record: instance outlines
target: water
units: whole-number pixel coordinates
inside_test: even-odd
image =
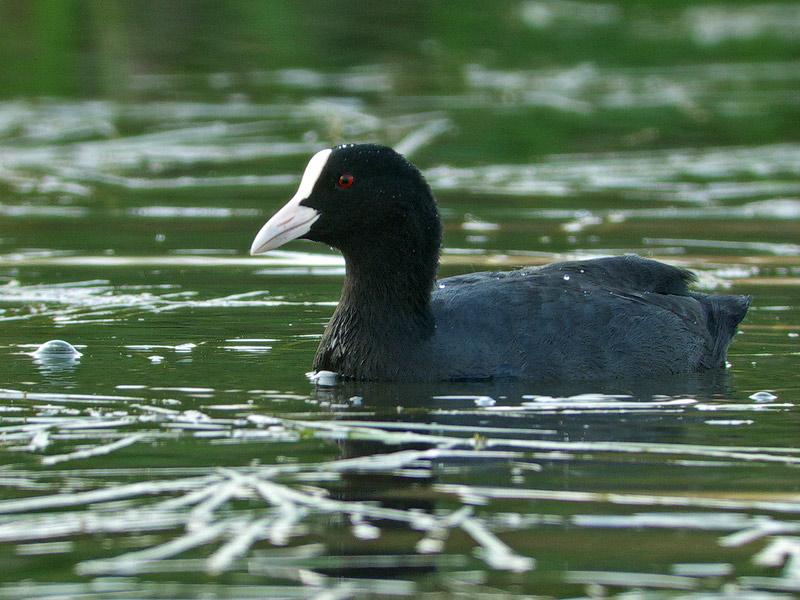
[[[0,450],[0,598],[90,598],[451,596],[787,598],[800,591],[798,514],[800,305],[800,120],[797,9],[796,5],[532,1],[491,3],[479,12],[423,3],[388,5],[203,4],[3,3],[0,84]],[[544,263],[567,258],[636,252],[696,270],[701,288],[753,295],[753,304],[722,373],[649,381],[550,386],[525,382],[419,385],[341,383],[319,388],[305,376],[340,289],[344,262],[328,249],[300,241],[256,259],[245,254],[261,224],[293,194],[310,154],[330,144],[355,140],[388,143],[407,153],[424,171],[439,199],[445,226],[441,275]],[[77,350],[66,357],[36,350],[48,340],[66,340]],[[392,23],[378,34],[371,23]]]

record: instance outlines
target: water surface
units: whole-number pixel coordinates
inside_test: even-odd
[[[622,597],[787,598],[800,591],[798,359],[800,355],[800,122],[797,8],[794,3],[594,3],[555,1],[495,2],[476,11],[413,2],[390,5],[269,3],[181,4],[3,3],[5,62],[0,71],[0,376],[0,598],[335,597]],[[319,337],[338,299],[344,262],[328,249],[299,241],[257,259],[245,254],[256,231],[291,195],[312,152],[343,141],[375,141],[397,146],[422,168],[439,199],[445,227],[441,275],[633,252],[694,269],[702,289],[753,295],[753,306],[732,347],[725,372],[649,381],[545,385],[531,382],[419,385],[349,383],[318,389],[306,377]],[[67,340],[82,354],[35,352],[51,339]],[[384,36],[363,25],[392,23]]]

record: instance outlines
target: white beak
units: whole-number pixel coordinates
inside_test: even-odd
[[[287,242],[302,236],[308,232],[313,224],[320,217],[320,213],[315,209],[299,204],[309,197],[327,162],[332,150],[326,149],[315,154],[310,160],[306,168],[297,191],[290,201],[279,210],[259,231],[252,243],[250,251],[251,255],[259,254],[278,248]]]

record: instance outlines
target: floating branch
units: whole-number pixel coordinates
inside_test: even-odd
[[[232,531],[230,540],[211,555],[206,561],[206,570],[211,574],[217,574],[228,569],[234,560],[246,555],[252,545],[259,540],[267,536],[272,525],[278,517],[270,516],[256,520],[251,519],[241,523]]]
[[[104,559],[80,563],[77,568],[78,574],[114,574],[121,575],[138,573],[142,567],[150,562],[167,559],[186,551],[213,541],[228,531],[241,526],[243,521],[230,519],[217,522],[187,533],[160,545],[122,555],[112,559]]]
[[[594,502],[640,506],[679,506],[729,510],[760,510],[787,513],[800,513],[800,501],[793,502],[736,500],[724,498],[713,498],[682,496],[666,496],[638,494],[609,493],[509,488],[495,488],[447,484],[434,484],[434,490],[442,493],[453,494],[471,498],[496,499],[540,500],[566,502]]]
[[[535,562],[532,558],[520,556],[487,529],[484,524],[471,516],[460,521],[460,527],[474,539],[480,546],[479,556],[492,568],[503,570],[509,570],[518,572],[530,570],[535,566]]]
[[[168,481],[148,481],[118,486],[114,486],[85,492],[69,493],[0,501],[0,514],[6,514],[57,508],[78,506],[119,500],[150,495],[156,495],[194,489],[219,480],[218,474],[209,476],[188,478]]]
[[[71,494],[60,494],[0,502],[0,514],[84,506],[90,507],[81,512],[31,517],[0,524],[0,539],[43,539],[107,531],[129,532],[182,527],[184,533],[162,544],[109,559],[84,562],[78,567],[81,574],[132,574],[160,568],[159,564],[193,548],[226,539],[205,561],[205,570],[213,574],[233,568],[255,543],[264,539],[275,545],[284,545],[302,521],[315,514],[346,514],[354,524],[375,527],[365,520],[387,520],[402,523],[414,530],[425,532],[429,539],[444,540],[447,530],[461,527],[483,548],[480,554],[493,568],[519,570],[532,569],[533,561],[517,555],[503,543],[467,508],[435,515],[423,511],[384,507],[370,502],[344,501],[306,492],[274,479],[279,476],[296,478],[300,482],[306,473],[389,472],[411,465],[429,465],[430,461],[447,459],[514,460],[520,453],[432,448],[428,450],[413,450],[323,463],[278,465],[237,469],[225,468],[211,476],[136,483]],[[138,508],[107,515],[102,504],[168,493],[181,495]],[[260,498],[270,507],[264,516],[230,514],[232,500]],[[224,507],[228,516],[220,518],[219,513]]]
[[[131,435],[111,443],[92,447],[87,449],[64,454],[46,456],[41,459],[42,464],[47,466],[67,461],[105,455],[109,454],[119,449],[129,446],[147,438],[147,434],[142,433]]]
[[[800,464],[800,448],[772,447],[735,447],[683,444],[605,441],[591,442],[578,442],[505,438],[480,438],[479,442],[473,437],[458,437],[415,433],[411,431],[388,431],[380,428],[367,421],[362,426],[352,422],[348,425],[341,425],[337,422],[322,422],[279,419],[287,427],[317,430],[324,437],[335,439],[356,439],[380,441],[387,444],[427,443],[440,448],[454,448],[459,446],[506,447],[517,449],[571,452],[594,452],[685,455],[732,459],[756,462],[772,462],[788,464]],[[414,430],[413,423],[408,429]]]

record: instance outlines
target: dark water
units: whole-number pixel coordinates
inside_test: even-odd
[[[324,2],[0,2],[0,388],[0,598],[524,597],[789,598],[800,591],[799,365],[800,353],[800,10],[795,3],[583,2],[560,0],[471,4]],[[753,306],[732,348],[726,372],[663,380],[552,386],[522,382],[429,385],[349,384],[317,389],[304,376],[340,289],[344,265],[335,253],[300,241],[258,259],[245,255],[256,230],[293,192],[311,153],[342,141],[376,141],[400,148],[425,171],[439,200],[446,225],[441,275],[535,264],[566,258],[634,252],[692,268],[703,288],[753,295]],[[32,355],[51,338],[70,341],[83,356]]]

